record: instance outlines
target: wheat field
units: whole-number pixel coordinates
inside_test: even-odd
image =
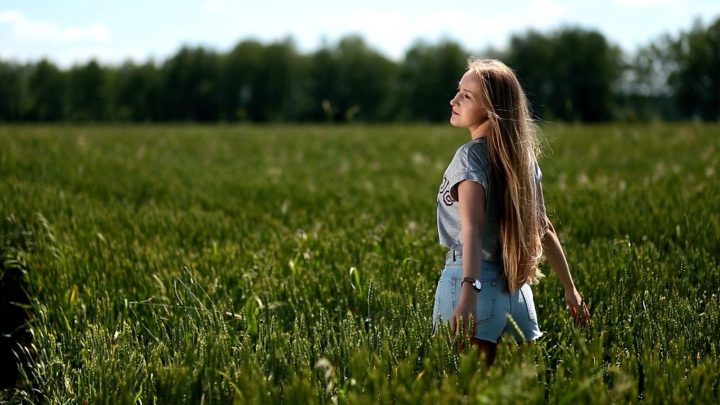
[[[0,401],[42,403],[496,403],[503,401],[570,403],[646,402],[717,403],[720,396],[720,125],[680,124],[544,125],[541,163],[547,210],[563,242],[576,284],[591,308],[592,327],[576,329],[564,307],[561,285],[543,264],[547,277],[534,288],[540,326],[546,335],[536,344],[517,346],[509,338],[501,342],[495,366],[484,370],[472,353],[458,354],[446,328],[433,333],[430,321],[434,288],[444,258],[435,227],[435,195],[442,173],[457,147],[469,139],[463,130],[431,125],[265,126],[222,125],[0,126],[0,194],[2,275],[21,274],[30,301],[32,345],[17,356],[30,356],[15,386],[0,393]]]

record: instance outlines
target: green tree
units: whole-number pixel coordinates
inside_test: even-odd
[[[256,78],[262,68],[263,62],[264,47],[259,41],[247,40],[238,44],[223,58],[221,72],[222,87],[226,95],[222,113],[223,118],[234,121],[249,119],[249,111],[255,109],[251,106],[254,87],[256,83]]]
[[[23,66],[15,63],[0,61],[0,121],[12,121],[21,119],[24,107],[26,103],[25,97],[26,97],[23,84],[24,74]]]
[[[301,113],[303,106],[297,101],[298,89],[302,82],[301,71],[303,66],[291,38],[265,46],[254,40],[242,41],[228,54],[223,59],[221,71],[221,80],[223,91],[223,117],[230,120],[249,120],[257,122],[291,120]]]
[[[554,78],[555,74],[554,48],[552,39],[545,35],[533,30],[529,30],[524,35],[512,35],[508,53],[504,58],[506,63],[515,70],[530,102],[530,107],[534,114],[542,118],[550,118],[555,117],[555,105],[551,103],[557,92]]]
[[[618,108],[616,118],[629,121],[644,121],[664,119],[675,119],[679,118],[678,112],[674,105],[672,97],[672,90],[668,84],[668,79],[671,72],[668,63],[669,37],[665,36],[659,41],[640,48],[635,54],[628,58],[621,77],[614,90]]]
[[[294,44],[290,38],[285,40],[271,44],[264,48],[261,68],[255,77],[251,90],[251,102],[249,110],[251,119],[258,121],[282,121],[290,118],[290,111],[294,108],[291,104],[299,82],[298,71],[298,56]]]
[[[678,38],[670,43],[670,63],[672,71],[669,76],[668,82],[673,91],[677,107],[685,117],[698,118],[709,120],[720,120],[720,18],[718,18],[706,28],[701,22],[697,22],[693,28],[688,32],[680,34]]]
[[[400,66],[394,91],[393,103],[396,113],[396,117],[402,120],[414,120],[436,122],[448,121],[450,114],[449,102],[455,93],[461,76],[466,68],[468,54],[458,43],[447,40],[434,45],[429,45],[422,42],[416,43],[407,51],[403,62]]]
[[[211,121],[218,120],[222,97],[222,91],[219,85],[220,61],[217,54],[199,47],[195,48],[183,47],[179,52],[164,63],[161,69],[163,102],[163,110],[161,114],[164,119],[186,121]]]
[[[530,30],[526,35],[513,35],[507,59],[508,64],[515,69],[536,111],[544,118],[572,121],[578,120],[592,122],[609,120],[613,118],[614,103],[613,88],[621,76],[623,63],[621,50],[607,42],[603,35],[595,31],[569,27],[558,30],[546,36]]]
[[[369,121],[383,118],[387,119],[389,115],[387,100],[395,65],[381,54],[369,47],[360,36],[348,36],[341,39],[334,48],[323,47],[312,55],[310,65],[310,88],[313,111],[312,115],[316,119],[328,119],[346,121],[360,120]]]
[[[113,117],[117,119],[134,121],[139,122],[156,120],[161,118],[160,107],[162,101],[160,73],[158,69],[152,61],[138,66],[131,62],[127,62],[115,69],[113,80]]]
[[[319,121],[326,120],[331,121],[335,119],[337,114],[335,105],[337,102],[336,89],[337,83],[341,80],[339,70],[334,56],[333,51],[330,47],[324,46],[310,56],[309,69],[309,88],[311,108],[309,112],[310,116],[313,121]]]
[[[67,117],[72,120],[83,121],[100,121],[108,118],[107,114],[109,109],[108,85],[106,73],[102,67],[94,60],[93,60],[84,65],[72,67],[68,74],[68,86],[67,90],[68,98],[68,112]]]
[[[28,79],[28,111],[26,116],[28,119],[42,121],[57,121],[62,120],[65,116],[65,105],[67,97],[66,77],[64,73],[50,61],[44,59],[32,67]]]

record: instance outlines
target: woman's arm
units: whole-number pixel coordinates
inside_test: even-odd
[[[550,266],[557,276],[564,289],[564,297],[570,313],[575,319],[577,325],[586,325],[590,320],[590,314],[574,284],[560,241],[551,222],[546,215],[545,220],[548,228],[542,239],[543,252]]]
[[[463,277],[470,277],[479,280],[482,263],[482,233],[485,211],[485,191],[482,185],[474,181],[465,180],[458,184],[458,200],[460,204],[460,216],[463,247],[462,255],[463,271]],[[461,318],[464,332],[473,335],[475,330],[477,293],[470,283],[462,283],[460,291],[460,298],[454,310],[451,322],[451,331],[455,333],[457,329],[457,321]],[[472,324],[468,322],[472,318]]]

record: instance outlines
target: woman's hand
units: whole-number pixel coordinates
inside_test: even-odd
[[[571,289],[566,289],[564,296],[569,313],[575,320],[575,324],[578,326],[586,326],[590,324],[590,314],[588,309],[578,291],[574,287]]]
[[[477,313],[476,307],[477,303],[477,293],[469,284],[461,286],[460,295],[460,299],[454,310],[450,321],[451,333],[455,336],[459,329],[464,335],[471,337],[474,336]]]

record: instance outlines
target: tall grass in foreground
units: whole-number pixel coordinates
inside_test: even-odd
[[[28,268],[25,276],[33,302],[34,356],[16,390],[4,392],[0,399],[45,403],[374,402],[497,402],[505,400],[539,402],[717,402],[720,395],[720,269],[717,261],[720,250],[720,126],[713,125],[547,126],[546,156],[541,160],[547,209],[562,237],[577,285],[592,309],[594,326],[586,330],[575,329],[565,311],[560,284],[551,274],[534,288],[543,340],[525,347],[502,341],[495,367],[485,371],[471,354],[457,354],[445,328],[433,334],[430,323],[433,291],[443,259],[435,228],[435,195],[443,171],[456,147],[467,140],[464,132],[436,126],[254,127],[144,126],[112,127],[0,126],[0,232],[24,232],[33,243],[6,251]]]

